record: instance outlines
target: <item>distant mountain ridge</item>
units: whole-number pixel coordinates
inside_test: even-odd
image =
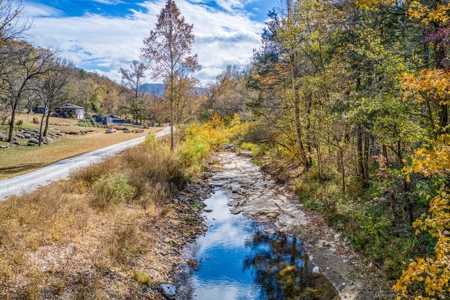
[[[141,91],[146,93],[159,95],[163,95],[164,93],[165,84],[155,83],[147,83],[142,85],[141,86]]]
[[[160,95],[164,95],[164,92],[165,84],[155,83],[147,83],[142,85],[141,86],[141,91],[145,93]],[[205,88],[197,87],[196,86],[197,92],[201,93],[204,89]]]

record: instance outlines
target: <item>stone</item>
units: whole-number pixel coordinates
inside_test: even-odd
[[[1,149],[5,149],[9,147],[5,145],[0,145],[0,146]]]
[[[39,142],[36,138],[32,138],[27,142],[30,143],[39,144]]]
[[[20,146],[20,143],[16,141],[13,141],[12,144],[15,145]]]
[[[312,271],[313,274],[320,274],[320,268],[317,266],[315,266]]]
[[[48,143],[53,143],[54,141],[55,140],[49,137],[47,137]]]
[[[29,142],[28,142],[27,146],[36,146],[37,144]]]
[[[213,211],[212,209],[204,209],[203,211],[207,213],[209,213]]]
[[[231,144],[223,144],[222,148],[225,150],[234,151],[235,151],[235,147]]]
[[[176,299],[176,289],[174,285],[170,284],[160,284],[160,288],[161,288],[165,296],[169,299]]]
[[[17,137],[23,139],[25,139],[25,136],[21,134],[16,134]]]
[[[24,138],[30,139],[31,137],[32,139],[32,134],[27,132],[28,133],[25,133],[23,134]]]

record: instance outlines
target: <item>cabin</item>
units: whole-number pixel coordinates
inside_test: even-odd
[[[48,108],[44,106],[36,106],[33,110],[34,113],[40,114],[44,114],[44,112],[46,113],[48,112]]]
[[[100,124],[107,125],[115,125],[120,126],[124,124],[125,120],[125,119],[120,118],[113,115],[101,114],[97,115],[93,115],[92,117],[94,121]]]
[[[73,104],[64,104],[60,106],[55,108],[55,113],[53,114],[57,117],[67,118],[71,118],[84,119],[84,116],[85,112],[84,108]]]

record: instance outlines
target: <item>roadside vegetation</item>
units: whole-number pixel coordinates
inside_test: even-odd
[[[144,144],[127,150],[116,156],[77,172],[70,179],[49,185],[31,194],[14,196],[0,204],[0,298],[41,299],[57,298],[102,299],[109,297],[120,299],[143,296],[153,298],[159,297],[156,291],[160,283],[168,281],[171,269],[180,261],[178,250],[186,241],[193,239],[201,226],[198,212],[200,208],[196,201],[178,194],[188,183],[196,180],[204,162],[209,153],[199,148],[188,134],[172,154],[169,139],[157,140],[150,135]],[[216,125],[209,123],[201,127],[203,132]],[[176,204],[172,199],[177,196],[179,200]],[[190,148],[189,155],[184,149]]]

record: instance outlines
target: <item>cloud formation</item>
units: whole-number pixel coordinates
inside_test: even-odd
[[[32,32],[35,36],[35,43],[45,47],[53,46],[62,50],[62,55],[74,62],[76,66],[105,75],[120,82],[119,67],[127,68],[132,60],[138,60],[144,39],[155,26],[158,14],[165,4],[164,0],[142,2],[139,10],[131,10],[125,17],[114,17],[97,14],[87,13],[81,16],[62,16],[61,12],[45,5],[27,2],[26,6],[28,13],[34,17],[34,24]],[[252,50],[259,47],[260,40],[259,36],[264,24],[251,20],[249,15],[245,11],[239,10],[233,10],[235,0],[224,0],[229,3],[230,11],[210,7],[202,3],[195,3],[184,0],[179,0],[177,4],[188,23],[193,23],[196,42],[193,48],[193,52],[198,54],[202,70],[196,76],[204,83],[214,80],[216,75],[222,71],[228,64],[242,66],[247,64],[252,54]],[[92,0],[111,4],[121,1],[109,0]]]

